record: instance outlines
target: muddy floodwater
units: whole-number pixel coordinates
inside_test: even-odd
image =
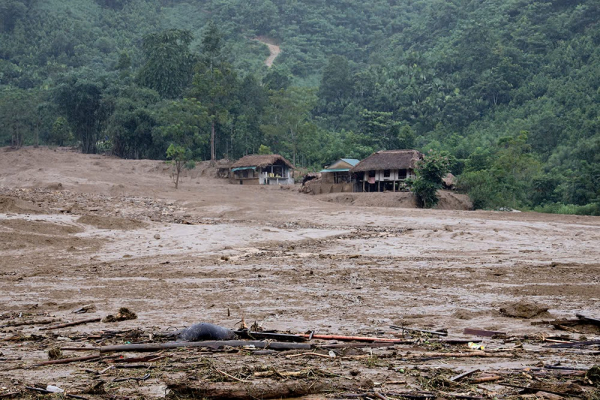
[[[297,188],[231,185],[210,175],[210,169],[189,172],[175,191],[166,165],[157,161],[134,161],[82,155],[62,149],[25,149],[0,152],[0,395],[16,393],[15,398],[36,394],[26,386],[55,385],[84,398],[192,396],[175,385],[242,385],[253,387],[327,382],[331,389],[312,396],[344,398],[342,393],[385,393],[392,399],[400,393],[426,392],[438,397],[457,392],[486,397],[517,394],[519,390],[495,382],[453,387],[428,383],[476,368],[481,372],[516,371],[560,363],[586,370],[598,363],[597,345],[567,350],[549,349],[547,339],[569,342],[597,340],[600,333],[595,324],[572,325],[564,331],[538,321],[574,320],[577,314],[600,319],[600,217],[544,215],[536,213],[436,210],[354,205],[299,193]],[[47,360],[50,347],[97,347],[113,344],[158,342],[157,333],[179,329],[201,321],[236,329],[243,323],[264,329],[298,334],[305,333],[402,338],[409,344],[370,349],[347,349],[329,358],[329,350],[311,350],[324,356],[283,354],[255,355],[247,351],[215,352],[200,348],[161,353],[167,357],[132,368],[102,370],[112,365],[109,360],[34,366]],[[476,340],[499,357],[412,357],[414,352],[451,354],[469,351],[465,343],[446,348],[430,335],[391,330],[390,326],[448,332],[447,338]],[[137,318],[118,322],[95,322],[43,331],[49,325],[113,315],[123,306],[136,313]],[[596,390],[581,374],[552,376],[551,385],[577,384],[587,397]],[[507,315],[507,304],[520,310],[519,305],[532,304],[541,309],[537,315]],[[502,337],[464,335],[465,328],[502,332]],[[306,373],[269,375],[270,368]],[[92,354],[64,350],[62,358]],[[104,393],[87,390],[102,380]],[[567,390],[554,385],[549,391],[567,396]],[[81,315],[72,312],[84,306],[93,306]],[[523,378],[517,385],[530,386],[533,381]],[[143,378],[147,379],[118,381],[120,377]],[[268,397],[263,390],[255,398]]]

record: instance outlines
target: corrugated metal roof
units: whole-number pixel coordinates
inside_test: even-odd
[[[240,167],[236,168],[234,168],[233,167],[232,172],[234,172],[242,170],[256,170],[256,167]]]
[[[341,160],[353,166],[355,166],[361,161],[357,159],[356,159],[342,158]]]
[[[321,173],[330,172],[347,172],[351,169],[347,168],[341,168],[337,169],[325,169],[320,171]]]

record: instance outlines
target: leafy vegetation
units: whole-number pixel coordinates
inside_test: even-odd
[[[415,193],[418,202],[421,207],[430,208],[436,205],[439,201],[437,193],[442,187],[442,180],[449,170],[450,164],[449,156],[431,150],[423,156],[423,160],[417,161],[416,171],[417,177],[411,184],[411,191]]]
[[[236,158],[259,151],[262,145],[304,167],[317,169],[341,157],[363,158],[375,150],[399,148],[442,151],[451,156],[451,170],[479,208],[509,207],[550,212],[600,214],[600,4],[599,0],[509,0],[501,2],[450,0],[330,0],[3,0],[0,11],[0,145],[21,146],[31,144],[78,145],[84,153],[108,151],[125,158],[166,158],[169,145],[187,148],[192,159]],[[283,50],[271,69],[263,66],[269,50],[256,39],[278,42]]]

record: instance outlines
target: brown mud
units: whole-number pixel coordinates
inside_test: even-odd
[[[176,192],[167,166],[158,161],[135,161],[83,155],[65,149],[27,148],[9,152],[0,149],[0,394],[18,393],[15,398],[36,394],[24,387],[52,384],[85,398],[185,397],[215,383],[275,387],[294,381],[303,389],[321,381],[332,393],[318,393],[319,398],[380,392],[389,398],[401,398],[408,393],[426,392],[437,398],[459,393],[477,397],[517,396],[519,389],[499,383],[527,386],[536,383],[576,385],[584,394],[555,389],[565,397],[597,396],[597,389],[579,373],[598,363],[598,346],[561,349],[546,347],[561,341],[599,339],[597,330],[574,326],[560,332],[550,325],[532,325],[532,321],[575,318],[575,313],[600,318],[600,218],[524,213],[421,209],[344,203],[275,187],[232,185],[193,171],[184,176]],[[379,348],[313,349],[322,355],[256,354],[250,349],[218,351],[203,349],[168,350],[157,355],[158,361],[129,361],[138,367],[116,368],[112,358],[57,365],[34,366],[48,359],[48,350],[59,347],[85,347],[157,341],[157,332],[179,329],[197,322],[210,322],[234,329],[242,321],[283,332],[395,337],[390,325],[437,331],[447,329],[449,338],[480,339],[491,356],[439,356],[471,352],[466,344],[445,344],[425,335],[404,331],[408,344]],[[44,320],[69,322],[115,314],[124,306],[138,317],[118,322],[96,322],[53,330],[42,330]],[[466,327],[507,333],[502,339],[463,335]],[[473,369],[481,370],[463,381],[448,383],[451,376]],[[473,380],[499,373],[503,380],[473,384]],[[97,353],[63,350],[63,357],[80,357]],[[543,368],[555,364],[576,368],[568,371]],[[94,305],[85,315],[72,312],[86,305]],[[133,359],[145,354],[127,353],[122,356]]]

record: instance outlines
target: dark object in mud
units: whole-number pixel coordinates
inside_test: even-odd
[[[600,366],[592,366],[587,372],[585,376],[588,381],[589,381],[600,388]]]
[[[580,314],[576,314],[576,317],[580,320],[587,323],[600,326],[600,319],[595,318],[591,318]]]
[[[209,323],[197,323],[177,333],[177,339],[183,341],[195,342],[205,340],[229,340],[233,339],[237,336],[233,330]]]
[[[61,359],[63,356],[62,352],[60,348],[55,347],[48,350],[48,356],[49,360],[54,360]]]
[[[117,322],[121,321],[137,319],[137,315],[133,312],[128,309],[129,308],[122,307],[115,316],[111,315],[109,315],[104,318],[103,322]]]

